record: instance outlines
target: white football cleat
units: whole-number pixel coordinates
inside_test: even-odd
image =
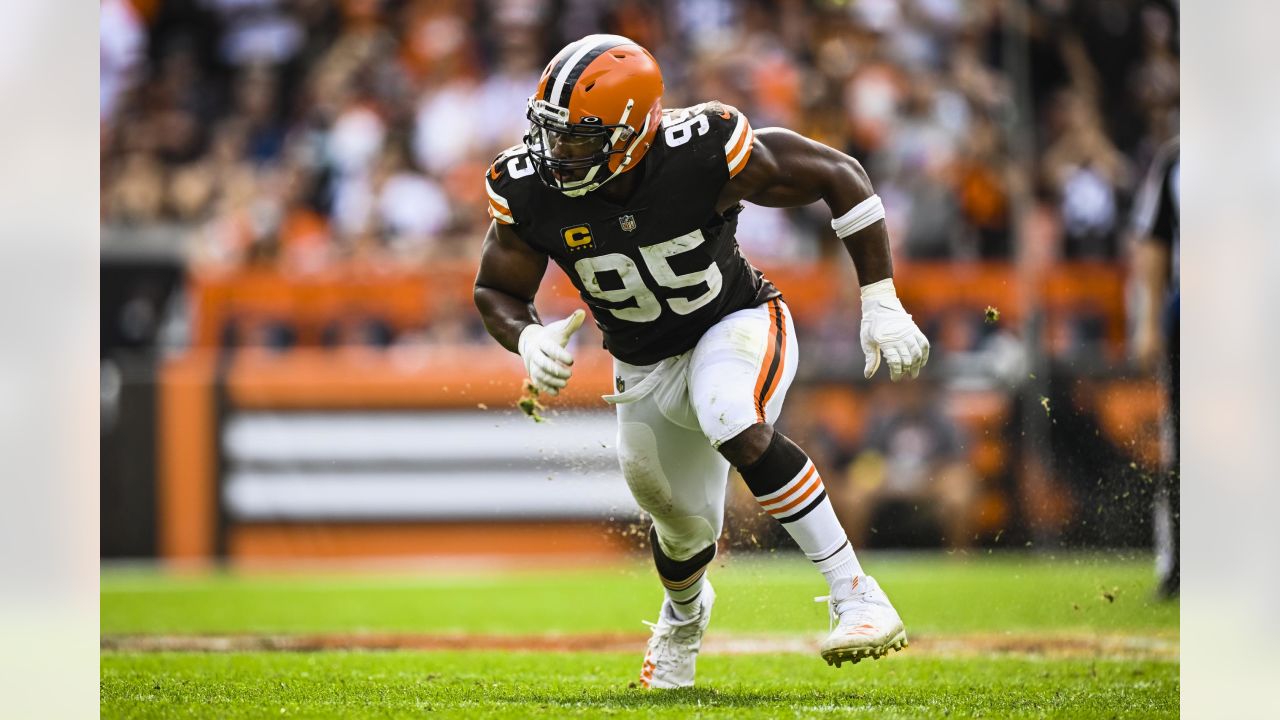
[[[673,613],[670,600],[664,599],[658,622],[644,622],[652,628],[652,634],[648,642],[640,677],[640,685],[647,689],[669,689],[693,686],[696,669],[696,661],[701,645],[703,634],[709,623],[715,594],[710,582],[706,581],[697,601],[697,614],[686,620],[678,620]]]
[[[838,667],[844,662],[856,663],[865,658],[879,659],[893,650],[899,650],[908,646],[904,625],[899,615],[875,580],[870,575],[855,576],[848,590],[833,596],[821,597],[815,600],[828,602],[831,618],[832,630],[821,646],[821,654],[828,664]]]

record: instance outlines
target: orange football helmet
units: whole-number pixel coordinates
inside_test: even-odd
[[[592,34],[566,46],[547,64],[534,95],[528,101],[529,130],[524,142],[542,181],[570,196],[579,196],[596,189],[617,176],[636,167],[650,147],[661,122],[663,81],[657,62],[649,52],[631,40],[618,35]]]

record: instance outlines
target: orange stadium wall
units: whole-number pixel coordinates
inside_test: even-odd
[[[375,312],[396,327],[415,327],[434,313],[472,312],[471,293],[475,267],[469,262],[438,263],[417,272],[389,271],[352,265],[313,275],[287,276],[273,270],[242,270],[231,273],[201,272],[192,275],[190,284],[194,301],[193,344],[205,347],[217,346],[223,329],[231,318],[287,317],[299,327],[303,343],[315,337],[321,324],[340,313]],[[1079,262],[1052,266],[1030,281],[1010,263],[898,263],[898,294],[916,314],[927,315],[954,308],[968,308],[979,312],[989,305],[1000,310],[1005,324],[1019,324],[1028,310],[1042,308],[1051,314],[1090,308],[1107,318],[1106,336],[1118,349],[1125,332],[1124,270],[1114,264]],[[782,291],[796,318],[814,317],[850,297],[848,286],[857,281],[847,261],[766,268],[766,274]],[[538,304],[550,314],[581,305],[576,291],[560,271],[551,269],[539,295]]]
[[[252,347],[227,353],[217,343],[228,321],[287,316],[305,346],[335,313],[376,312],[397,327],[416,327],[434,313],[470,312],[471,266],[462,264],[391,275],[356,267],[321,276],[289,277],[262,271],[192,276],[193,348],[164,362],[160,374],[159,412],[158,543],[160,556],[171,561],[199,561],[221,557],[241,561],[312,557],[519,554],[580,559],[616,556],[630,547],[615,534],[601,532],[605,516],[399,519],[237,519],[227,511],[227,427],[236,418],[256,413],[265,418],[346,413],[411,413],[427,422],[478,412],[510,413],[523,381],[518,363],[496,347],[426,346],[415,349],[300,348],[278,353]],[[1013,267],[1004,264],[946,265],[900,267],[899,293],[918,316],[964,308],[980,313],[988,305],[1001,309],[1002,321],[1014,326],[1031,307],[1050,315],[1088,306],[1106,318],[1110,352],[1119,353],[1124,331],[1123,276],[1117,267],[1101,265],[1056,266],[1036,285],[1017,284]],[[1160,404],[1153,384],[1115,381],[1099,390],[1099,413],[1108,432],[1146,461],[1159,451],[1149,439],[1135,445],[1136,428],[1153,424]],[[807,268],[779,268],[766,273],[781,287],[797,318],[813,317],[846,296],[852,278],[845,264],[825,264]],[[952,415],[977,437],[970,459],[981,472],[996,473],[1008,462],[1007,449],[990,434],[1006,412],[988,396],[953,402]],[[611,391],[611,366],[604,352],[583,352],[571,388],[554,407],[605,410],[598,396]],[[554,271],[538,302],[549,316],[581,304],[562,274]],[[857,394],[839,393],[826,412],[833,424],[856,429],[860,413]],[[1008,514],[1007,499],[992,491],[985,507],[993,523]],[[532,471],[528,483],[547,482]],[[504,442],[500,430],[491,442]]]
[[[158,535],[161,556],[169,560],[188,561],[224,556],[234,560],[302,557],[523,554],[583,559],[616,555],[626,548],[608,538],[596,520],[530,520],[401,522],[387,521],[236,522],[227,518],[223,493],[226,419],[231,413],[250,411],[339,413],[354,410],[384,412],[428,411],[445,416],[460,410],[511,409],[520,392],[522,378],[517,366],[499,354],[435,348],[429,357],[410,364],[388,353],[338,352],[304,349],[280,355],[254,350],[241,351],[220,364],[215,350],[201,349],[167,361],[162,372]],[[555,401],[556,408],[580,407],[609,391],[611,374],[602,355],[580,362],[574,388]],[[531,484],[542,479],[531,474]]]

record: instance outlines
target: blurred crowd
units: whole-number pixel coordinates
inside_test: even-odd
[[[1054,257],[1116,259],[1135,185],[1157,145],[1178,131],[1178,33],[1176,0],[746,0],[103,0],[101,18],[101,209],[104,226],[127,228],[163,224],[178,227],[194,262],[214,266],[269,265],[301,274],[352,261],[395,265],[476,256],[487,223],[480,175],[497,152],[519,141],[526,127],[524,104],[544,64],[562,45],[592,31],[624,34],[650,49],[664,68],[668,108],[716,98],[743,109],[756,128],[780,124],[844,150],[863,161],[887,207],[898,257],[961,260],[1012,257],[1029,238],[1044,237]],[[839,252],[822,207],[783,211],[749,206],[742,218],[739,241],[756,262],[806,261]]]
[[[301,277],[340,267],[417,268],[434,261],[475,259],[489,221],[481,177],[494,155],[520,141],[526,128],[525,103],[547,61],[565,44],[595,31],[623,34],[652,50],[665,73],[667,108],[718,99],[742,109],[756,128],[782,125],[850,153],[865,165],[886,206],[895,259],[964,262],[1032,257],[1043,267],[1060,259],[1122,263],[1130,209],[1139,180],[1160,144],[1179,132],[1178,0],[101,0],[101,208],[104,238],[159,228],[193,266],[210,269],[265,267]],[[1002,379],[1001,420],[964,430],[940,409],[950,398],[937,384],[873,389],[865,428],[836,433],[841,423],[860,416],[854,400],[829,403],[804,388],[821,378],[853,377],[861,367],[855,283],[848,284],[825,313],[801,319],[806,355],[792,409],[793,429],[832,471],[832,498],[861,543],[874,541],[881,506],[934,507],[940,536],[963,548],[981,532],[974,518],[1002,518],[988,502],[994,496],[1022,506],[1004,512],[1031,518],[1051,503],[1024,489],[1013,458],[979,451],[1021,445],[1022,385],[1030,376],[1020,338],[967,307],[920,317],[942,377],[964,380],[963,354],[974,368]],[[491,344],[476,316],[443,300],[419,328],[399,333],[383,319],[348,311],[307,341],[294,318],[236,319],[220,331],[224,346]],[[821,205],[789,210],[747,206],[740,219],[738,240],[757,264],[805,263],[844,255]],[[153,347],[162,313],[180,330],[192,311],[178,300],[162,312],[164,282],[121,276],[114,344]],[[1050,318],[1043,332],[1050,356],[1084,373],[1101,356],[1105,309]],[[1060,457],[1094,459],[1063,474],[1095,481],[1133,463],[1126,454],[1062,448]],[[1069,394],[1049,394],[1058,417],[1071,418]],[[1075,424],[1065,437],[1098,438],[1096,426]],[[1083,508],[1105,491],[1090,485],[1075,494]],[[598,348],[598,334],[589,326],[578,339]],[[1111,526],[1140,526],[1127,514]]]

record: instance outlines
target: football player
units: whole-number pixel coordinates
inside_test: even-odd
[[[643,661],[640,684],[651,689],[693,685],[696,659],[716,596],[706,575],[721,531],[728,471],[735,466],[762,507],[780,522],[829,583],[833,629],[820,648],[829,665],[884,655],[907,644],[903,622],[881,588],[861,567],[828,499],[819,473],[803,450],[773,427],[796,371],[798,349],[791,316],[780,292],[740,254],[734,233],[742,202],[787,208],[824,200],[856,267],[862,295],[861,345],[866,355],[864,374],[869,379],[884,361],[893,380],[917,376],[929,357],[929,344],[896,296],[882,203],[856,159],[780,127],[755,130],[737,109],[713,101],[682,109],[662,108],[663,77],[651,53],[621,35],[590,35],[565,47],[549,63],[527,105],[529,129],[523,143],[498,155],[485,177],[491,220],[473,293],[490,335],[520,357],[534,386],[553,396],[566,386],[574,365],[567,343],[584,319],[583,311],[544,325],[533,304],[549,258],[564,270],[590,311],[615,362],[616,393],[603,398],[617,407],[619,464],[636,502],[651,516],[650,543],[665,597]]]

